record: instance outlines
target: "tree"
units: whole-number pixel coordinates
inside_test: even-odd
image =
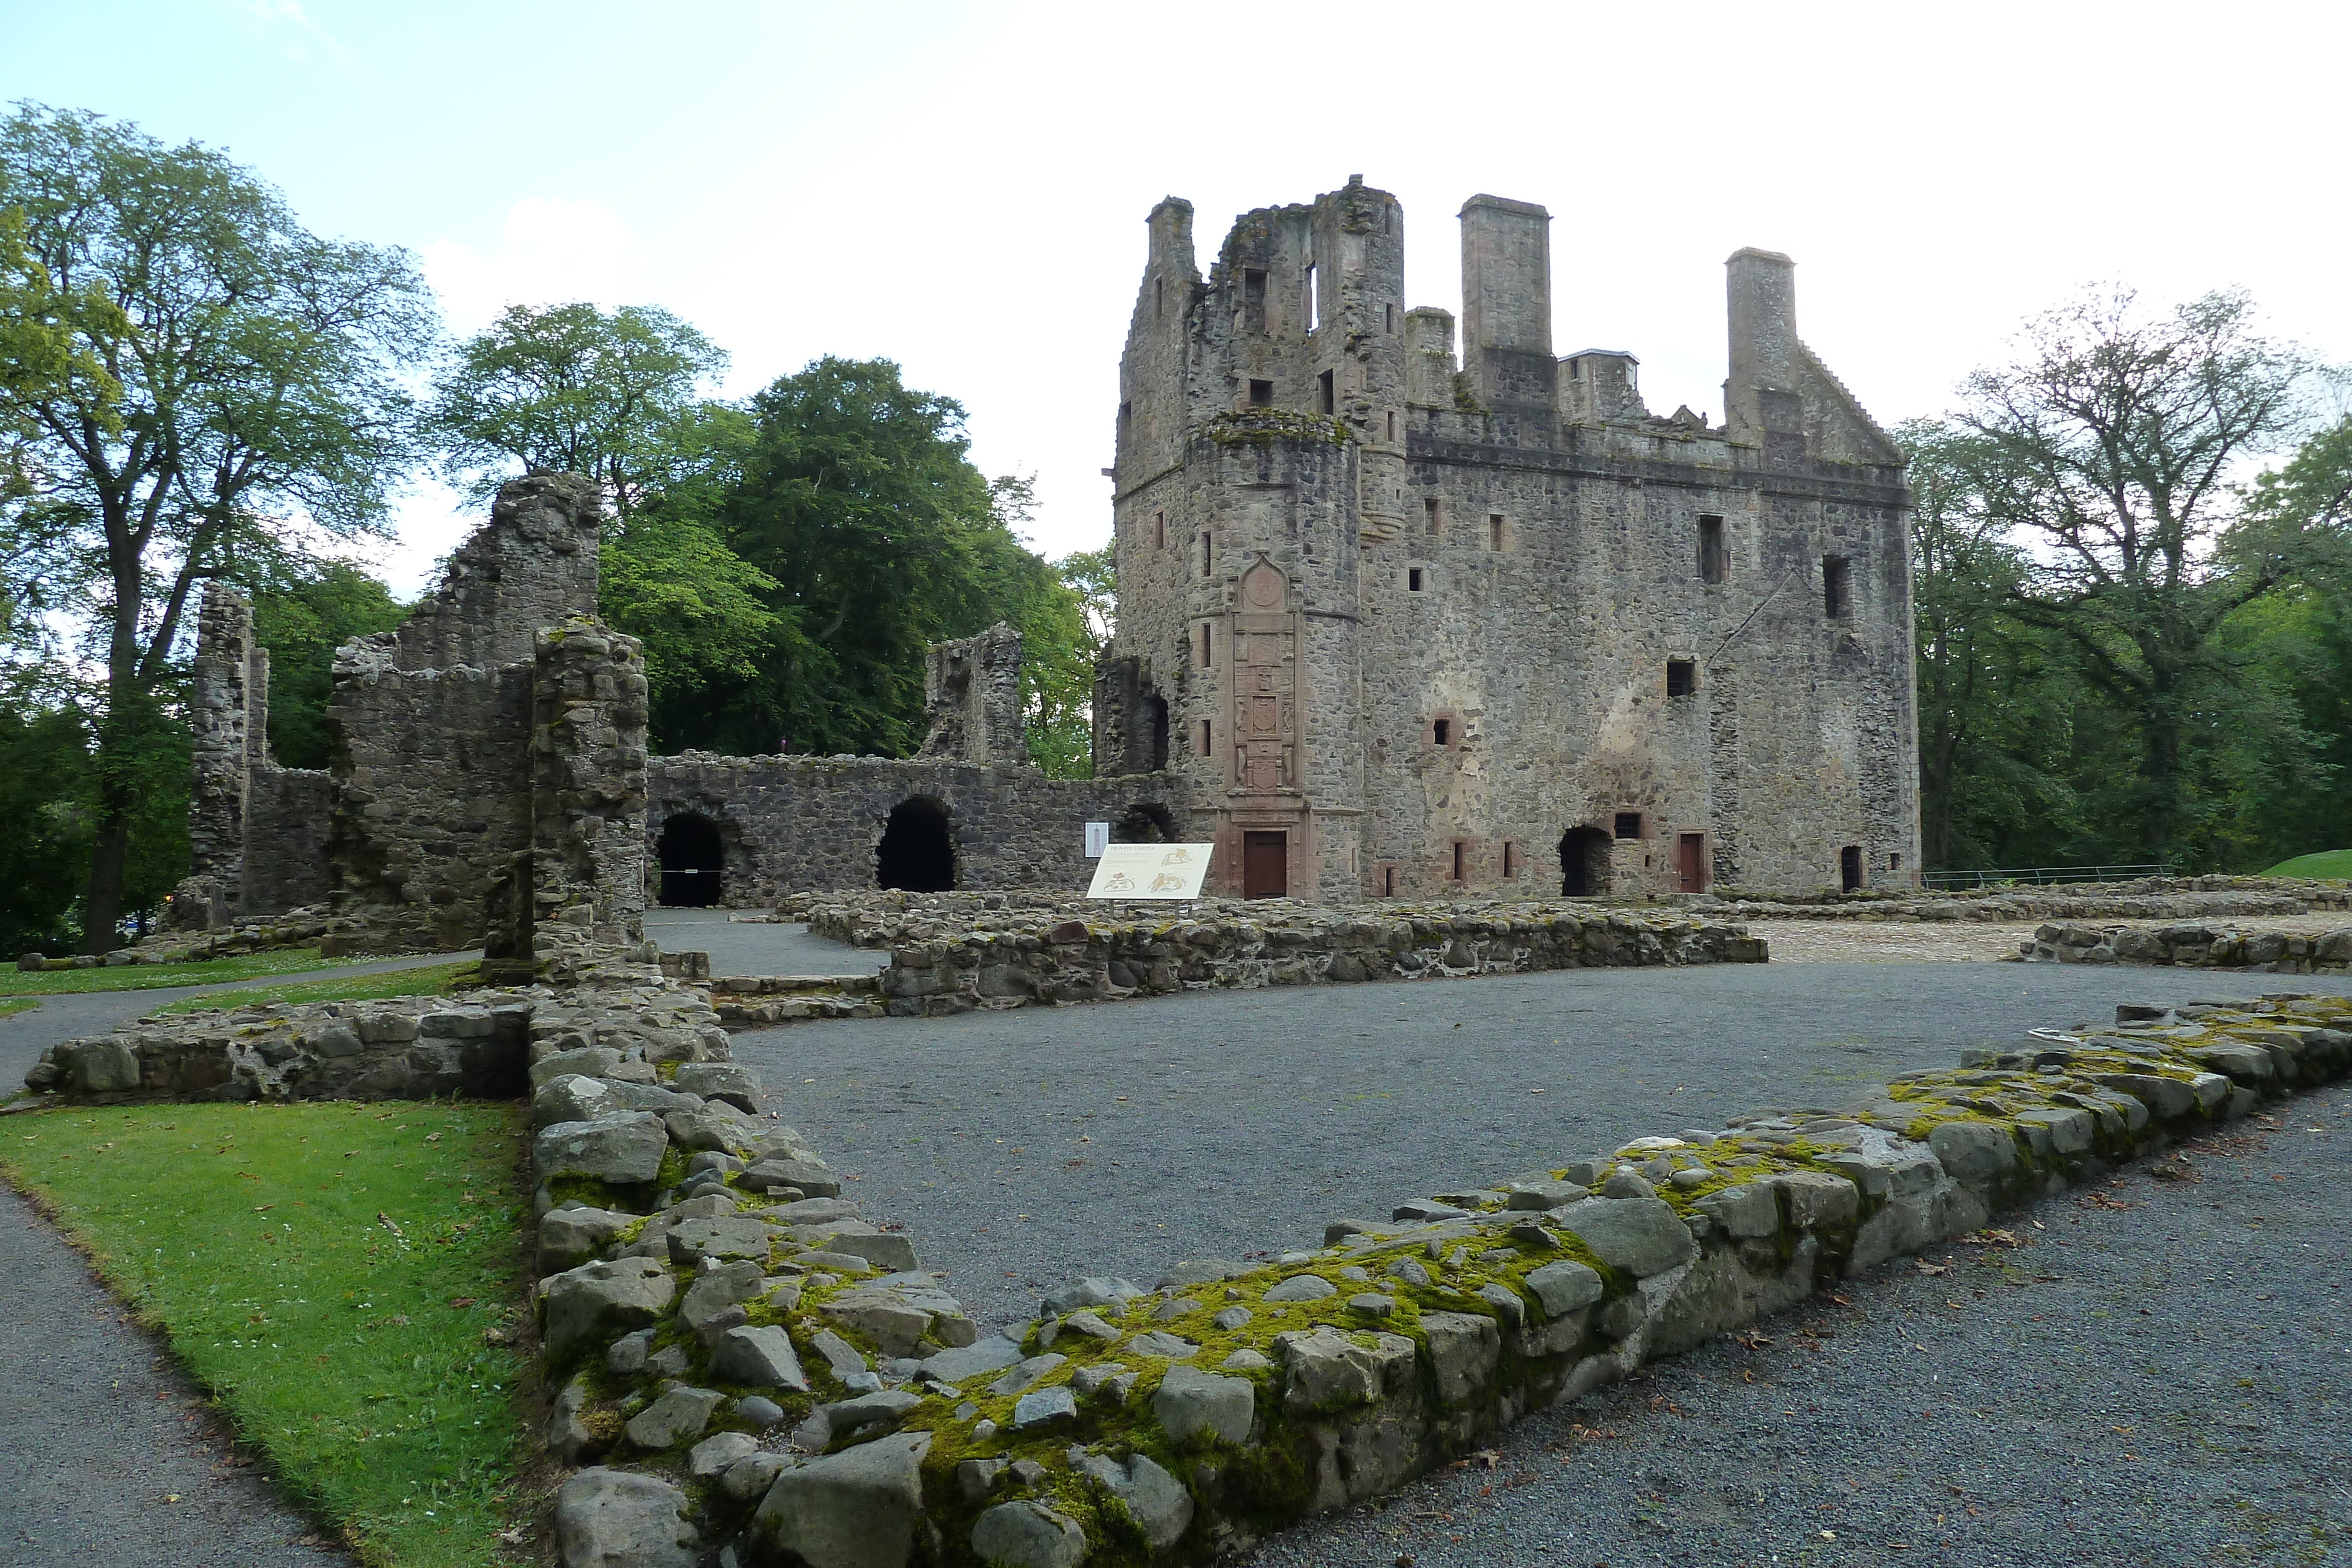
[[[2007,614],[2062,640],[2082,677],[2129,719],[2132,749],[2118,813],[2130,826],[2130,853],[2162,860],[2196,849],[2196,778],[2186,749],[2212,702],[2231,683],[2216,641],[2229,617],[2290,581],[2315,558],[2321,543],[2303,522],[2249,513],[2242,473],[2250,463],[2287,447],[2309,424],[2308,393],[2317,367],[2295,348],[2260,336],[2243,294],[2211,294],[2164,314],[2143,311],[2127,290],[2093,293],[2030,323],[2018,363],[1972,375],[1956,427],[1971,436],[1972,484],[1990,526],[2023,544],[2021,575],[2004,599]]]
[[[438,378],[426,424],[444,445],[446,469],[478,498],[488,498],[504,479],[534,470],[583,473],[603,481],[619,518],[625,524],[649,490],[678,477],[707,454],[710,434],[698,384],[725,369],[729,357],[692,327],[656,307],[625,307],[607,316],[587,302],[543,308],[511,306],[488,329],[460,346],[456,362]]]
[[[788,737],[793,750],[908,755],[922,740],[922,673],[929,643],[974,634],[1000,619],[1023,627],[1055,589],[1051,569],[1016,538],[1013,525],[1025,515],[1026,485],[988,480],[968,461],[962,407],[951,399],[907,388],[895,363],[826,358],[773,383],[752,399],[753,442],[724,510],[725,542],[778,585],[767,601],[794,631],[764,659],[762,681],[713,695],[696,740],[720,749],[764,751]]]
[[[1024,635],[1024,706],[1028,748],[1038,768],[1054,777],[1092,777],[1091,709],[1095,668],[1108,640],[1114,612],[1111,546],[1073,553],[1052,564],[1055,581],[1035,596],[1021,626]]]
[[[9,559],[27,562],[87,619],[93,661],[106,671],[94,727],[96,787],[82,940],[93,951],[113,946],[146,752],[169,741],[168,688],[192,594],[200,581],[262,560],[302,555],[307,540],[382,531],[386,489],[413,459],[413,417],[400,373],[425,355],[436,330],[427,292],[404,252],[309,235],[275,192],[219,153],[194,143],[172,150],[129,126],[89,114],[26,105],[0,125],[0,204],[26,214],[27,250],[50,277],[72,342],[121,388],[115,429],[92,380],[5,392],[8,421],[31,427],[25,452],[34,487],[8,511]]]
[[[299,563],[255,585],[251,593],[255,639],[270,656],[267,738],[275,760],[285,768],[319,769],[329,766],[330,740],[324,718],[333,686],[332,664],[335,650],[353,638],[397,628],[406,612],[383,582],[349,562]]]

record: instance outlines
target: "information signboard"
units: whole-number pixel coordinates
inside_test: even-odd
[[[1213,846],[1205,843],[1189,844],[1106,844],[1087,895],[1092,898],[1185,900],[1197,898],[1209,866]]]

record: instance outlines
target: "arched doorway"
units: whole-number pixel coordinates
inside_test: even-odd
[[[1570,829],[1562,837],[1558,845],[1562,873],[1562,894],[1567,896],[1605,895],[1611,889],[1611,835],[1598,829],[1587,826]]]
[[[1129,806],[1114,825],[1113,841],[1123,843],[1171,843],[1179,841],[1172,815],[1165,806],[1150,802],[1139,802]]]
[[[659,904],[680,907],[702,907],[719,904],[722,892],[724,849],[718,827],[706,817],[691,812],[680,812],[665,819],[656,847],[656,861],[660,871]]]
[[[955,887],[955,856],[948,810],[942,801],[919,795],[894,806],[877,850],[878,887],[916,892],[950,892]]]

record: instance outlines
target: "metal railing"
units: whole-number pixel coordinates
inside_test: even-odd
[[[2162,863],[1986,869],[1972,871],[1927,872],[1921,877],[1927,888],[1941,890],[1961,887],[1984,887],[2003,884],[2037,884],[2119,882],[2173,874],[2170,866]]]

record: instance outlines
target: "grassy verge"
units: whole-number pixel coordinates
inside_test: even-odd
[[[314,949],[289,949],[194,963],[126,966],[33,972],[7,968],[0,971],[0,996],[37,996],[163,988],[236,980],[315,969],[356,960],[322,958]]]
[[[2316,852],[2295,857],[2275,865],[2262,874],[2269,876],[2316,878],[2352,878],[2352,849]]]
[[[493,1326],[505,1337],[520,1322],[519,1249],[526,1206],[518,1190],[524,1126],[519,1108],[489,1104],[323,1103],[286,1106],[184,1104],[58,1110],[0,1124],[0,1171],[48,1208],[114,1289],[159,1328],[295,1499],[348,1534],[369,1563],[425,1568],[493,1562],[520,1449],[513,1385],[528,1368],[524,1354],[485,1340]]]
[[[15,1013],[29,1009],[39,1005],[40,998],[26,997],[0,997],[0,1019]]]
[[[161,1014],[215,1009],[232,1009],[262,1002],[308,1003],[437,994],[478,983],[479,960],[463,960],[448,964],[364,975],[236,989],[174,999],[155,1009]]]

